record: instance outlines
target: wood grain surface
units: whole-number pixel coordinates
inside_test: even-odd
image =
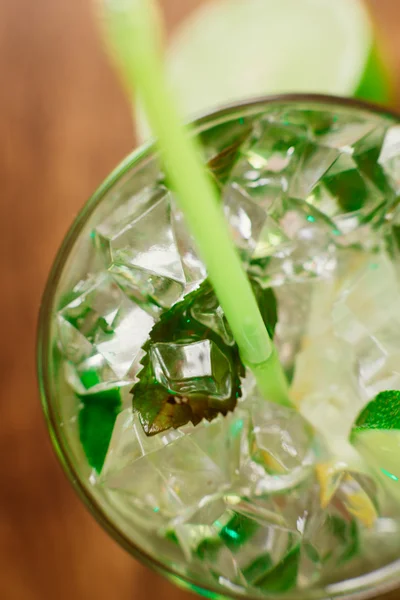
[[[143,600],[155,597],[159,600],[182,600],[189,596],[134,561],[105,534],[77,499],[54,456],[42,417],[36,385],[34,360],[36,319],[43,287],[57,248],[72,219],[90,194],[133,145],[134,141],[129,107],[102,51],[93,22],[89,0],[0,0],[0,205],[1,317],[0,372],[1,376],[0,461],[0,600]],[[381,37],[396,71],[400,75],[400,6],[398,0],[371,0],[369,4],[374,12]],[[183,15],[199,4],[201,0],[164,0],[169,31]]]

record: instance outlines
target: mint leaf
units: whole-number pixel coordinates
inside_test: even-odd
[[[360,550],[360,544],[359,533],[356,520],[352,519],[350,523],[348,533],[350,541],[344,552],[340,558],[339,564],[344,564],[354,558],[359,554]],[[346,541],[343,535],[342,536],[343,543]]]
[[[300,560],[300,546],[298,545],[291,549],[290,551],[276,567],[261,580],[257,582],[257,587],[266,592],[271,593],[282,593],[288,591],[296,586],[298,571]]]
[[[241,379],[245,374],[245,369],[240,358],[238,348],[234,342],[229,328],[210,283],[206,280],[200,287],[163,314],[150,333],[150,337],[143,348],[146,353],[141,362],[143,367],[139,374],[139,380],[132,389],[134,410],[138,412],[144,430],[147,435],[153,435],[171,428],[177,428],[191,421],[195,426],[203,419],[212,420],[220,414],[226,414],[234,409],[241,394]],[[224,380],[229,379],[230,394],[222,398],[205,392],[199,385],[199,391],[179,393],[160,380],[160,374],[155,373],[152,357],[152,351],[158,344],[167,345],[186,345],[208,340],[222,357],[225,367],[228,363],[228,373]],[[251,282],[265,322],[271,335],[273,334],[277,319],[276,301],[272,290],[263,290],[257,283]],[[193,374],[193,382],[200,381],[200,375]]]
[[[79,413],[78,419],[80,440],[89,463],[99,474],[103,466],[109,445],[116,418],[121,409],[121,401],[119,388],[111,389],[91,394],[78,396],[83,405]]]
[[[222,185],[227,182],[234,167],[241,155],[242,147],[252,132],[253,128],[253,119],[241,118],[235,120],[219,124],[210,129],[200,133],[201,144],[207,155],[212,157],[207,164],[208,169],[216,180]]]
[[[240,137],[227,146],[207,163],[207,166],[211,173],[220,184],[224,185],[228,180],[234,167],[240,156],[240,151],[243,143],[251,130],[246,129]]]
[[[395,429],[400,429],[400,391],[396,390],[389,390],[380,393],[364,408],[358,417],[353,426],[351,434],[351,442],[356,435],[362,431],[374,429],[386,430]]]
[[[162,315],[161,319],[153,328],[150,334],[150,338],[143,348],[147,353],[142,360],[143,368],[139,374],[139,382],[132,388],[133,398],[133,408],[139,412],[141,422],[147,435],[153,435],[172,427],[176,428],[190,422],[196,425],[204,418],[211,420],[220,413],[225,414],[236,406],[237,398],[241,395],[240,384],[240,376],[244,376],[244,369],[239,357],[237,345],[230,346],[223,341],[220,335],[193,317],[191,308],[202,300],[209,303],[212,292],[211,286],[206,281],[195,291]],[[216,408],[207,394],[177,394],[166,388],[157,380],[150,357],[150,348],[157,343],[191,343],[203,340],[209,340],[215,343],[229,362],[231,378],[231,394]]]
[[[220,538],[231,551],[234,552],[238,551],[245,543],[251,539],[256,532],[260,529],[260,525],[256,521],[238,513],[234,513],[233,517],[230,520],[221,530],[219,534]]]
[[[257,582],[262,579],[265,575],[267,573],[273,569],[273,562],[270,553],[266,552],[257,557],[256,559],[242,570],[244,576],[247,582],[254,586],[257,586]]]
[[[250,279],[255,296],[264,322],[271,339],[273,338],[278,318],[277,304],[275,295],[272,289],[270,288],[263,289],[257,281]]]

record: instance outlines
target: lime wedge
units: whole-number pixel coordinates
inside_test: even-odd
[[[390,85],[377,51],[372,24],[364,5],[358,0],[215,0],[201,6],[184,21],[173,37],[167,54],[166,67],[170,82],[180,101],[182,111],[188,119],[228,103],[265,95],[280,93],[320,93],[361,97],[372,101],[387,102],[390,96]],[[137,119],[139,136],[146,138],[149,132],[139,109]]]
[[[380,394],[364,408],[353,426],[350,439],[352,443],[381,481],[388,492],[400,502],[400,391],[385,391]]]

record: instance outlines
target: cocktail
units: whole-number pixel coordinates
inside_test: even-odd
[[[127,158],[93,196],[77,218],[61,248],[51,274],[42,307],[39,340],[39,370],[43,403],[54,445],[68,475],[93,514],[130,553],[176,581],[208,596],[316,598],[360,597],[394,585],[398,576],[400,551],[400,312],[399,238],[400,124],[395,117],[362,104],[327,97],[285,96],[228,107],[201,120],[195,126],[205,162],[270,336],[274,343],[288,383],[288,402],[279,404],[265,397],[243,360],[193,239],[152,146],[140,149]]]

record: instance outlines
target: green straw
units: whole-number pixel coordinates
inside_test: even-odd
[[[239,348],[243,362],[253,371],[260,389],[269,400],[282,404],[289,404],[286,381],[274,347],[266,329],[251,287],[232,241],[216,191],[203,166],[199,147],[195,138],[182,126],[164,75],[161,44],[162,23],[155,3],[148,0],[103,0],[105,34],[130,95],[137,92],[142,101],[152,130],[157,136],[162,160],[169,179],[176,193],[177,200],[193,235],[209,276]]]

